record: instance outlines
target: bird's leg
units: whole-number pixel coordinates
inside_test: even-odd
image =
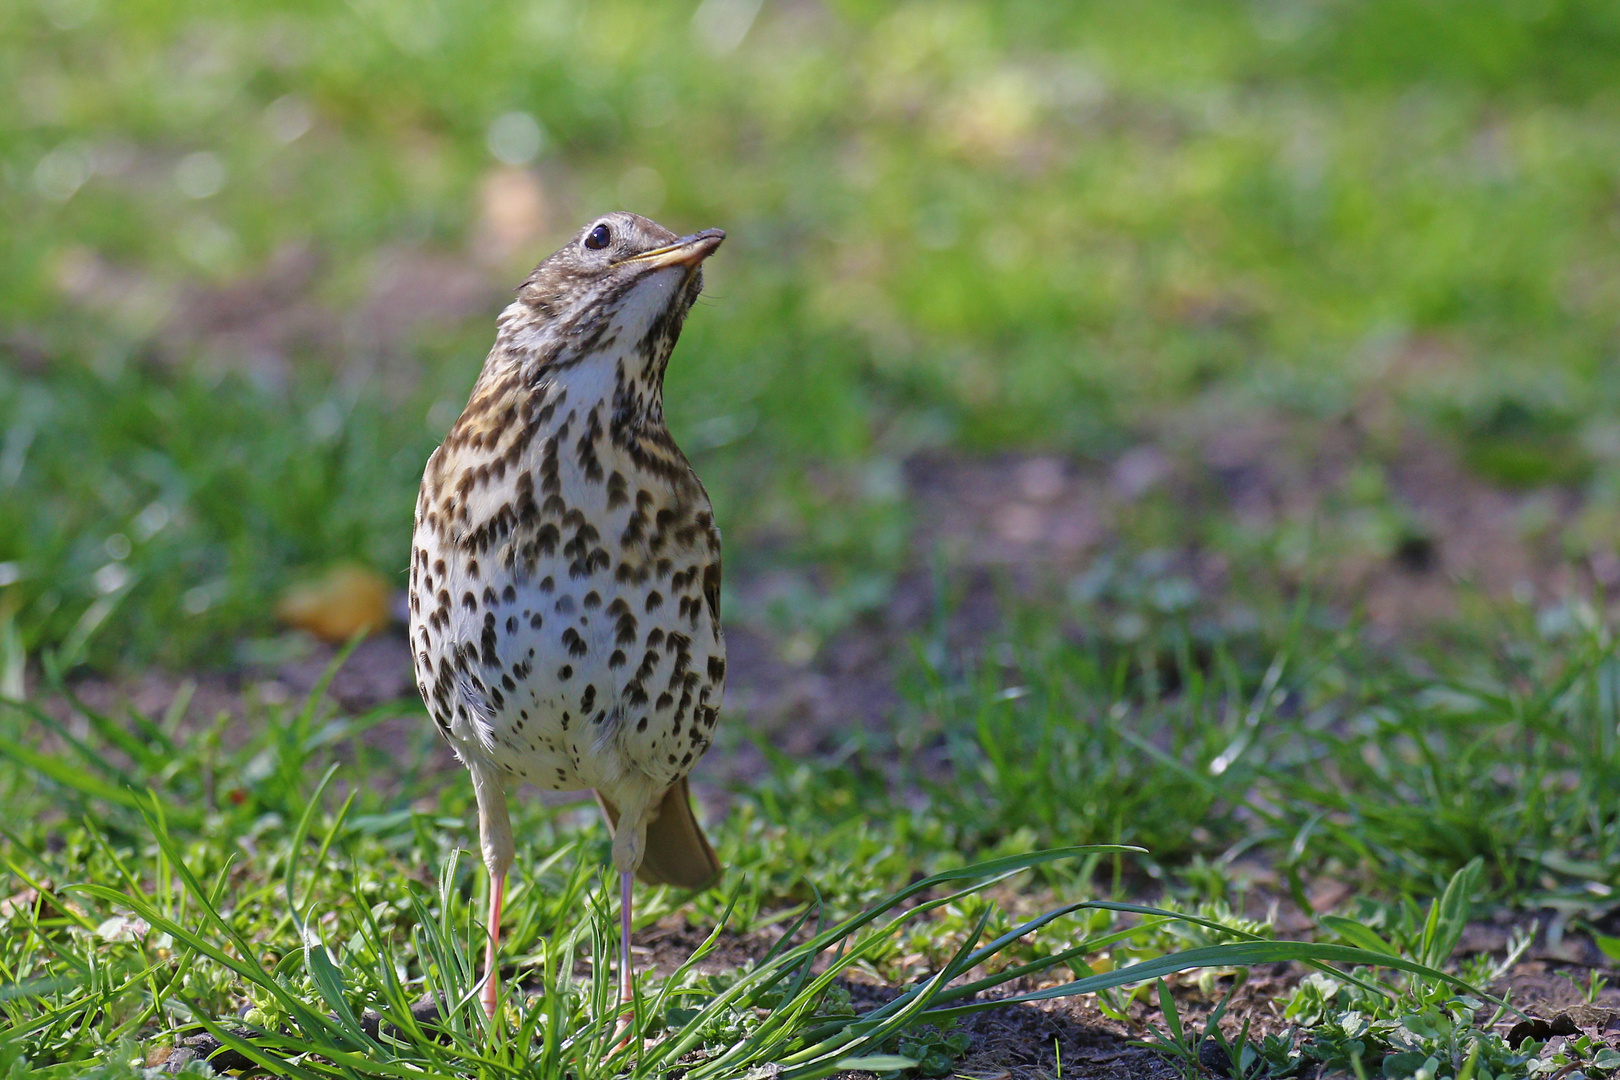
[[[621,933],[619,971],[621,1009],[616,1028],[619,1038],[615,1049],[621,1049],[631,1042],[631,1029],[633,1018],[633,970],[631,958],[632,888],[635,873],[644,859],[647,822],[652,801],[650,788],[637,789],[631,788],[622,794],[618,820],[614,829],[612,857],[615,868],[619,873],[621,886]]]
[[[631,957],[632,898],[634,874],[621,871],[621,935],[619,965],[619,975],[621,1011],[615,1032],[621,1037],[619,1047],[629,1043],[629,1032],[633,1019],[633,971]]]
[[[505,872],[491,870],[490,895],[487,919],[488,929],[484,968],[485,974],[482,1001],[486,1015],[492,1017],[496,1014],[499,991],[498,947],[500,934],[499,930],[505,891]]]
[[[499,994],[499,971],[497,954],[507,872],[513,859],[514,847],[505,794],[496,778],[475,767],[472,771],[479,814],[481,849],[490,877],[490,899],[488,911],[485,971],[482,1001],[487,1016],[494,1017]]]

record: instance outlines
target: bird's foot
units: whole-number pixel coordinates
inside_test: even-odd
[[[616,1042],[614,1046],[615,1054],[636,1042],[639,1046],[638,1034],[634,1027],[634,1007],[632,1003],[626,1002],[618,1017],[615,1029]]]

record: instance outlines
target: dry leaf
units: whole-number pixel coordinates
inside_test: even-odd
[[[336,566],[320,578],[294,585],[285,591],[276,608],[276,616],[286,624],[306,631],[328,643],[343,643],[359,631],[372,632],[386,625],[389,619],[389,584],[382,576],[367,568],[351,564]]]

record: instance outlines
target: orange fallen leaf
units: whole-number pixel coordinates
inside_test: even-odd
[[[351,564],[335,566],[321,577],[291,586],[283,594],[276,607],[276,615],[283,622],[331,643],[343,643],[359,631],[374,632],[389,621],[389,584],[382,576],[367,568]]]

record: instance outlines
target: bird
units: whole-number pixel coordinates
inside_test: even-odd
[[[717,880],[722,866],[694,814],[687,775],[711,743],[724,691],[726,656],[720,613],[721,539],[708,493],[665,425],[664,373],[686,318],[702,288],[702,266],[726,237],[719,228],[681,236],[640,215],[613,211],[590,222],[532,271],[498,319],[495,339],[462,413],[427,461],[416,505],[409,577],[409,630],[416,684],[433,722],[472,776],[482,854],[490,880],[482,1006],[493,1018],[499,1002],[498,946],[506,879],[515,851],[506,795],[513,786],[594,791],[612,834],[611,858],[620,884],[619,998],[632,1001],[631,927],[632,879],[698,890]]]

